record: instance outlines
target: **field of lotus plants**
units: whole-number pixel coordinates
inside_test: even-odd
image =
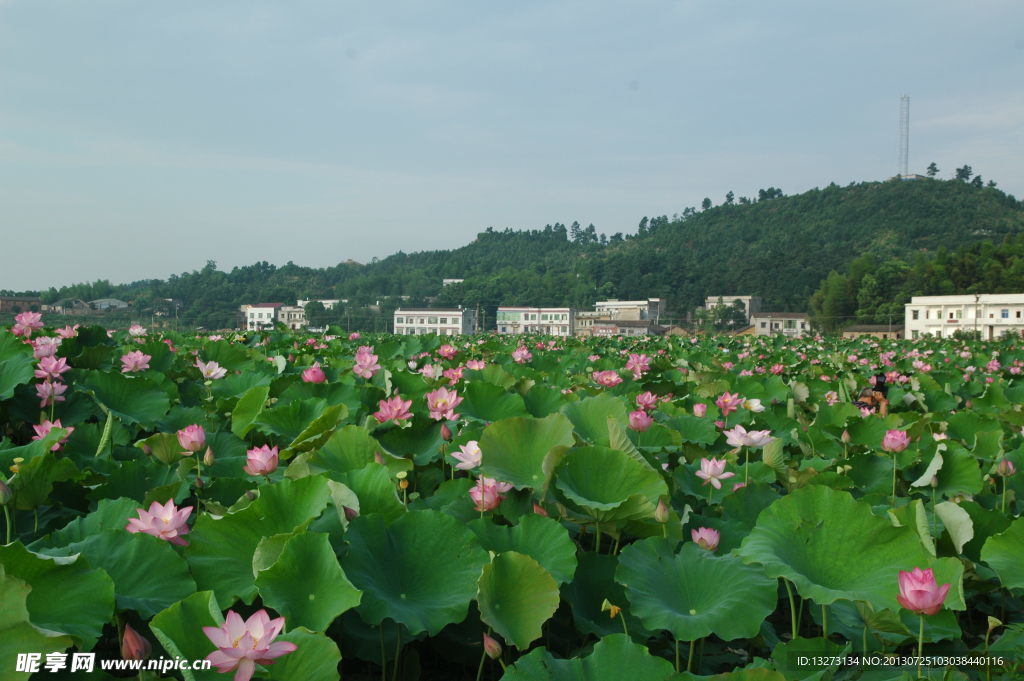
[[[1024,355],[1020,339],[895,341],[742,337],[596,338],[455,337],[253,332],[203,336],[94,327],[48,328],[38,314],[22,313],[0,330],[0,679],[138,679],[328,681],[339,679],[672,680],[1024,679],[1024,520],[1020,519],[1024,457]]]

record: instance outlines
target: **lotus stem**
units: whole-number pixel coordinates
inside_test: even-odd
[[[482,677],[482,673],[487,655],[485,650],[481,655],[480,661],[478,667],[476,678],[476,681],[480,681]]]
[[[595,553],[600,553],[600,522],[595,520],[595,532],[594,549]]]
[[[393,681],[397,681],[400,663],[401,647],[401,625],[396,622],[397,629],[396,634],[396,640],[395,659],[392,677]]]
[[[696,646],[696,641],[691,641],[689,647],[688,657],[686,670],[689,674],[692,670],[692,666],[694,650]]]
[[[748,469],[749,467],[749,447],[745,447],[744,450],[745,459],[744,470],[744,484],[747,484],[749,479]]]
[[[897,469],[896,456],[897,454],[893,453],[892,460],[893,464],[892,487],[892,498],[891,505],[895,508],[896,500]]]
[[[919,613],[919,633],[917,653],[918,659],[918,676],[920,679],[923,664],[923,660],[922,656],[923,652],[923,643],[925,627],[924,615]]]
[[[677,638],[675,641],[675,669],[678,674],[680,670],[679,642]]]
[[[791,615],[791,640],[795,640],[797,636],[798,626],[797,619],[797,615],[794,598],[789,580],[783,577],[783,582],[787,592]]]
[[[1001,510],[1005,515],[1006,509],[1007,487],[1008,479],[1004,475],[1003,480],[1002,490],[1001,505]]]
[[[6,540],[5,544],[8,545],[12,543],[12,520],[8,504],[3,505],[4,510],[6,530]]]
[[[822,614],[822,624],[823,636],[827,644],[828,634],[828,613],[826,604],[821,606]]]
[[[380,648],[381,658],[381,681],[387,681],[387,670],[385,646],[383,631],[383,621],[379,629]]]
[[[862,654],[867,654],[868,632],[868,626],[866,622],[865,622],[862,635]]]
[[[622,622],[624,633],[629,638],[629,634],[626,621],[623,613],[621,609],[619,612],[619,616]]]

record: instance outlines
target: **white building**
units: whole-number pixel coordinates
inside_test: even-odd
[[[454,284],[463,283],[465,279],[459,278],[442,278],[442,287]]]
[[[254,305],[245,304],[240,307],[243,317],[243,327],[250,330],[268,328],[273,328],[278,319],[278,311],[283,307],[283,303],[262,303]]]
[[[738,301],[743,304],[748,323],[751,323],[752,316],[760,312],[762,304],[762,298],[758,296],[744,295],[739,296],[708,296],[705,301],[705,309],[710,310],[714,307],[721,305],[730,306]]]
[[[574,312],[571,308],[563,307],[540,308],[536,307],[515,307],[503,306],[497,308],[496,330],[502,334],[542,334],[558,336],[569,336],[574,334]]]
[[[435,308],[413,309],[405,309],[399,308],[394,311],[394,333],[401,335],[421,335],[428,334],[447,335],[451,336],[475,333],[475,311],[468,309],[443,309]]]
[[[753,327],[755,335],[766,336],[781,334],[787,337],[801,337],[810,334],[810,325],[807,313],[791,312],[759,312],[750,316],[750,323]]]
[[[341,303],[348,304],[348,299],[318,299],[314,301],[322,304],[326,310],[332,310]],[[315,300],[305,299],[299,299],[296,304],[298,307],[303,308],[311,302]]]
[[[917,338],[926,334],[941,337],[952,337],[957,331],[978,332],[982,339],[991,340],[1009,334],[1021,334],[1024,330],[1024,293],[1008,294],[973,294],[938,296],[915,296],[905,307],[905,338]]]
[[[307,322],[304,307],[300,306],[286,306],[282,305],[278,310],[277,321],[286,325],[289,329],[296,330],[305,328]]]
[[[646,321],[658,322],[664,308],[664,300],[659,298],[650,298],[646,300],[630,301],[615,300],[599,301],[595,303],[595,311],[598,319]]]

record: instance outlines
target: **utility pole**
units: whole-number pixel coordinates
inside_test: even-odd
[[[476,307],[475,324],[475,329],[474,333],[479,335],[481,327],[481,308],[479,300]]]

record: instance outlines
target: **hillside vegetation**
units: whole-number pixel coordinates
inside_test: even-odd
[[[1024,205],[995,187],[958,180],[921,179],[834,185],[787,197],[778,189],[761,190],[758,200],[742,197],[702,209],[688,208],[680,215],[643,218],[635,232],[604,235],[591,226],[553,224],[536,230],[484,230],[468,245],[454,250],[396,254],[364,265],[350,261],[328,268],[308,268],[289,263],[281,268],[265,262],[222,272],[210,261],[203,269],[168,278],[117,285],[102,281],[48,290],[43,299],[117,297],[132,301],[138,310],[157,309],[168,297],[179,302],[182,321],[211,328],[233,325],[238,304],[269,301],[293,302],[298,297],[346,298],[350,303],[332,314],[352,327],[387,328],[365,310],[364,305],[380,303],[379,315],[387,318],[398,304],[478,305],[490,314],[498,304],[568,305],[586,307],[603,298],[666,297],[671,317],[683,318],[709,295],[751,294],[763,296],[767,310],[812,310],[827,327],[847,322],[883,320],[911,294],[1023,289]],[[441,288],[444,277],[466,279],[463,283]]]

